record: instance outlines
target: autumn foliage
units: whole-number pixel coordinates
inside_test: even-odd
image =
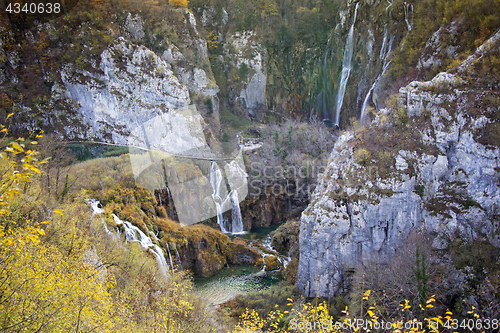
[[[169,0],[169,3],[173,6],[177,8],[186,8],[188,5],[188,1],[186,0]]]
[[[155,260],[136,243],[127,243],[122,239],[105,233],[100,219],[92,216],[83,192],[61,199],[55,191],[49,192],[50,183],[43,181],[45,166],[51,161],[41,160],[35,149],[39,135],[30,140],[3,138],[4,142],[9,141],[0,156],[0,332],[209,332],[214,328],[207,324],[206,311],[197,299],[193,298],[191,281],[185,272],[172,272],[166,277],[160,273]],[[0,132],[6,135],[7,129],[1,125]]]

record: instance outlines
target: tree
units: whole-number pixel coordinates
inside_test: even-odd
[[[420,252],[417,246],[416,253],[416,266],[414,269],[415,278],[421,305],[424,306],[428,298],[428,287],[429,277],[430,277],[427,273],[425,258],[425,254]]]
[[[12,209],[15,202],[24,196],[27,185],[32,182],[32,174],[40,174],[39,166],[47,161],[38,161],[36,152],[28,147],[38,143],[20,138],[10,143],[1,155],[0,170],[2,176],[0,183],[0,330],[12,332],[30,332],[93,331],[97,329],[101,332],[114,332],[112,315],[115,311],[108,290],[113,282],[112,278],[97,278],[95,268],[84,259],[85,247],[70,256],[65,256],[56,248],[48,244],[40,242],[40,237],[46,233],[42,227],[46,222],[19,219]],[[7,130],[2,124],[0,132],[7,134]],[[57,209],[55,213],[63,214]]]

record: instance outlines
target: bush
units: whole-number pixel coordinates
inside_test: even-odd
[[[186,0],[169,0],[169,3],[175,7],[178,8],[186,8],[188,5],[188,1]]]
[[[370,162],[371,155],[369,151],[363,148],[360,148],[355,151],[354,156],[355,162],[360,165],[365,166]]]

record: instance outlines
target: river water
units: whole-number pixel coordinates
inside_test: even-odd
[[[243,295],[255,291],[266,289],[282,281],[281,273],[274,271],[266,272],[256,266],[240,265],[225,268],[209,278],[194,277],[194,281],[195,289],[198,295],[206,300],[209,304],[217,305],[228,301],[239,295]],[[266,228],[260,227],[255,227],[249,232],[237,237],[258,241],[263,245],[270,232],[274,231],[277,227],[270,227]]]

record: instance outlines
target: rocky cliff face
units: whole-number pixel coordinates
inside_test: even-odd
[[[328,297],[343,291],[348,284],[347,274],[361,265],[373,262],[385,263],[396,253],[411,231],[431,235],[433,249],[447,249],[455,238],[467,241],[480,238],[500,248],[499,226],[500,202],[500,153],[498,137],[498,117],[499,93],[498,67],[491,64],[500,52],[500,33],[497,33],[459,66],[447,72],[440,73],[429,82],[414,82],[400,89],[398,96],[383,109],[367,127],[358,128],[341,136],[333,150],[328,168],[320,178],[310,206],[302,213],[300,231],[300,257],[296,285],[308,297]]]
[[[246,31],[242,33],[238,32],[228,37],[224,44],[224,52],[225,56],[232,60],[226,65],[238,70],[237,75],[242,82],[230,88],[228,106],[232,109],[234,113],[255,120],[263,120],[262,112],[266,107],[266,55],[265,50],[259,42],[258,44],[256,33],[252,31]],[[237,84],[239,80],[235,80]]]
[[[165,113],[171,113],[175,110],[187,107],[190,102],[188,89],[180,83],[171,70],[169,65],[153,52],[142,46],[137,46],[128,42],[121,37],[116,42],[102,53],[99,69],[102,71],[102,75],[76,70],[69,66],[65,67],[61,73],[61,77],[65,90],[61,97],[69,97],[78,103],[82,122],[88,125],[89,130],[83,133],[79,127],[65,127],[66,136],[83,137],[105,141],[126,146],[128,138],[133,130],[149,120]],[[60,88],[56,86],[53,91],[57,92]]]
[[[384,97],[381,93],[386,80],[384,76],[389,68],[391,52],[401,43],[402,38],[411,31],[413,22],[413,6],[406,3],[374,1],[362,3],[348,2],[342,6],[338,14],[338,24],[330,31],[323,58],[314,70],[317,74],[311,89],[311,109],[323,119],[328,119],[344,128],[350,117],[360,117],[367,107],[380,105],[380,100]]]
[[[194,103],[203,119],[203,131],[211,136],[220,132],[219,107],[220,88],[216,82],[209,57],[207,30],[197,20],[193,13],[185,9],[162,9],[169,17],[155,20],[149,14],[118,12],[111,15],[110,20],[104,21],[73,13],[55,20],[33,25],[25,30],[9,25],[9,21],[0,21],[0,83],[7,94],[2,97],[2,109],[5,114],[13,106],[25,110],[22,114],[16,114],[17,131],[42,129],[50,133],[54,132],[66,139],[88,139],[117,144],[125,144],[127,135],[139,124]],[[255,32],[248,31],[243,33],[232,33],[221,39],[224,51],[223,63],[227,70],[233,69],[236,76],[231,78],[231,97],[225,104],[230,111],[248,118],[257,118],[261,109],[265,107],[266,65],[265,49],[259,43]],[[204,24],[208,24],[215,19],[205,15],[203,19]]]

